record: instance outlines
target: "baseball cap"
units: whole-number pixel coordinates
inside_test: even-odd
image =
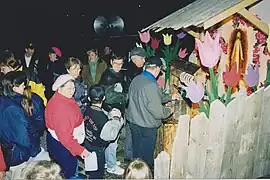
[[[26,47],[28,49],[35,49],[35,45],[34,47],[33,43],[29,43]]]
[[[62,55],[62,53],[61,50],[57,47],[52,47],[49,53],[51,54],[55,54],[59,57],[63,56]]]
[[[90,99],[91,100],[98,101],[102,101],[104,99],[105,95],[105,90],[103,86],[96,84],[98,85],[95,85],[91,86],[89,90],[88,95]]]
[[[52,90],[55,91],[56,91],[63,85],[70,80],[74,80],[74,78],[69,74],[63,74],[65,75],[60,75],[56,80],[52,86]]]
[[[135,56],[146,57],[146,53],[144,49],[140,47],[136,47],[132,49],[130,53],[131,58],[133,56]]]
[[[163,64],[161,58],[157,56],[152,56],[148,58],[147,57],[145,64],[148,66],[156,66],[161,67]]]

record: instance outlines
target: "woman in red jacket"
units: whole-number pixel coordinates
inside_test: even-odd
[[[54,83],[52,89],[55,93],[48,103],[45,110],[45,118],[46,126],[48,129],[47,139],[47,143],[48,151],[52,159],[53,159],[60,165],[63,174],[66,179],[76,178],[76,174],[78,165],[77,157],[75,156],[80,156],[84,159],[89,153],[85,148],[80,145],[84,141],[85,135],[83,117],[80,111],[79,107],[74,99],[72,98],[75,91],[74,79],[70,74],[66,74],[58,77]]]
[[[4,179],[6,167],[3,155],[1,148],[0,146],[0,180]]]

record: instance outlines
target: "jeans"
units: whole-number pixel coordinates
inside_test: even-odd
[[[78,162],[77,157],[72,155],[60,142],[53,138],[49,132],[47,134],[47,146],[50,157],[61,167],[61,171],[64,176],[66,179],[70,179],[76,176],[78,166]]]
[[[129,122],[126,122],[125,130],[125,134],[124,149],[124,159],[129,160],[133,160],[133,155],[132,140],[131,132]]]
[[[142,159],[152,168],[154,164],[154,160],[153,159],[157,134],[157,129],[159,128],[150,128],[142,127],[132,123],[129,123],[132,137],[133,153],[133,158],[140,158]]]
[[[108,168],[112,169],[115,168],[117,159],[116,156],[116,151],[118,146],[118,142],[119,136],[115,141],[109,144],[105,151],[105,160],[107,165],[107,169]]]
[[[85,144],[85,148],[90,152],[96,152],[97,158],[98,170],[96,171],[86,171],[86,175],[87,174],[89,175],[89,179],[103,179],[104,175],[105,158],[105,147],[100,147],[92,146],[89,144]]]

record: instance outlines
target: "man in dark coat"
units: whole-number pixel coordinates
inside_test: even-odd
[[[130,60],[127,64],[127,71],[125,71],[126,83],[127,81],[128,87],[131,83],[131,82],[136,76],[141,74],[143,70],[143,68],[145,61],[146,53],[144,49],[140,47],[136,47],[132,49],[130,53]],[[124,151],[124,159],[127,161],[131,161],[133,158],[133,153],[131,133],[128,121],[127,122],[125,127],[126,131]]]

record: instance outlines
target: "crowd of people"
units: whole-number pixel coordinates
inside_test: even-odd
[[[103,179],[105,171],[128,178],[138,179],[145,178],[152,178],[153,160],[157,131],[163,120],[173,114],[173,109],[162,105],[167,102],[180,99],[180,94],[171,95],[163,93],[157,83],[157,79],[160,75],[163,64],[159,56],[147,57],[144,48],[136,47],[131,50],[128,58],[124,53],[113,51],[110,47],[106,46],[102,55],[94,47],[86,52],[87,58],[85,63],[76,57],[64,57],[59,47],[52,47],[48,54],[49,59],[40,59],[36,53],[33,44],[29,44],[22,56],[18,56],[7,49],[1,54],[0,61],[1,75],[0,82],[0,140],[1,144],[0,155],[0,171],[1,175],[11,179],[34,179],[40,177],[47,179],[58,179],[62,178],[71,179],[81,179],[78,170],[78,160],[88,163],[91,156],[91,162],[96,161],[96,166],[92,165],[91,169],[86,169],[86,173],[90,179]],[[119,135],[123,128],[125,129],[125,160],[131,162],[125,172],[116,157],[116,150],[118,145]],[[45,132],[46,138],[46,145],[40,142]]]

